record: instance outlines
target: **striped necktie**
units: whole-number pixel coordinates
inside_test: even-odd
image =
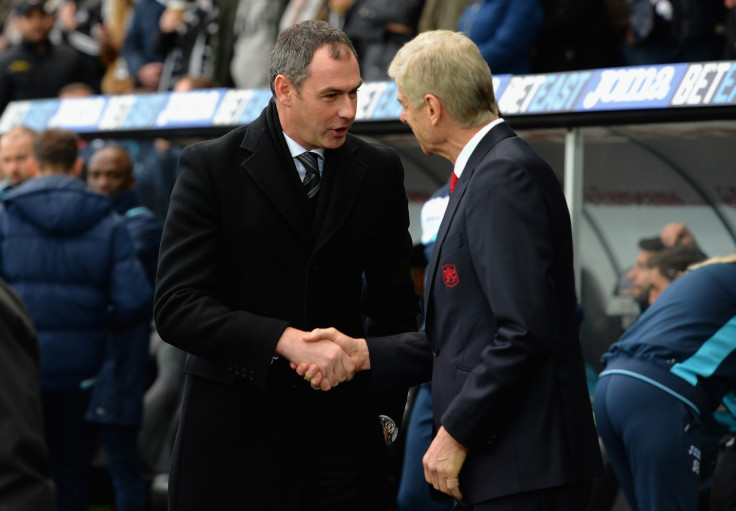
[[[306,170],[306,174],[303,181],[303,185],[308,197],[311,199],[315,197],[319,190],[320,186],[320,178],[318,162],[318,156],[316,153],[307,151],[297,156],[297,158],[304,166]]]

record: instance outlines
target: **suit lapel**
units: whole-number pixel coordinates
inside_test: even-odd
[[[424,303],[427,304],[427,317],[431,314],[433,303],[429,298],[431,296],[436,274],[439,269],[437,265],[440,251],[446,237],[453,218],[457,211],[476,167],[483,161],[488,153],[498,142],[515,134],[506,122],[502,122],[491,129],[482,139],[471,155],[459,179],[451,196],[441,222],[427,269],[427,285],[425,291]]]
[[[366,164],[354,156],[355,147],[349,139],[340,149],[326,151],[323,173],[323,186],[320,190],[320,201],[313,226],[312,234],[317,240],[315,250],[319,250],[338,230],[344,222],[355,200],[364,177]]]

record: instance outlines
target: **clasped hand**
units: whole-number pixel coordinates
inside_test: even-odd
[[[367,346],[364,339],[356,339],[345,335],[333,328],[323,329],[316,329],[311,332],[304,332],[290,327],[286,329],[277,346],[277,353],[290,361],[290,366],[316,389],[326,391],[335,387],[340,383],[352,380],[356,372],[369,369]]]

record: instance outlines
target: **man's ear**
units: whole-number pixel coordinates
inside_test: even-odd
[[[72,175],[73,173],[73,176],[78,178],[81,176],[84,166],[84,160],[80,157],[78,157],[74,165]]]
[[[274,88],[276,96],[276,100],[280,103],[286,106],[290,106],[292,95],[295,90],[293,83],[288,78],[283,75],[277,75],[274,81]]]
[[[426,93],[423,99],[425,103],[428,110],[428,114],[431,122],[433,126],[437,125],[441,119],[443,115],[443,106],[438,97],[432,94]]]

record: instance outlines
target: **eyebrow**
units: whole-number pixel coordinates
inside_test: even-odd
[[[342,93],[345,92],[345,89],[335,88],[336,87],[332,87],[319,91],[320,94],[338,93]],[[350,92],[358,90],[363,84],[362,80],[358,85],[349,89],[347,89],[347,92]]]

